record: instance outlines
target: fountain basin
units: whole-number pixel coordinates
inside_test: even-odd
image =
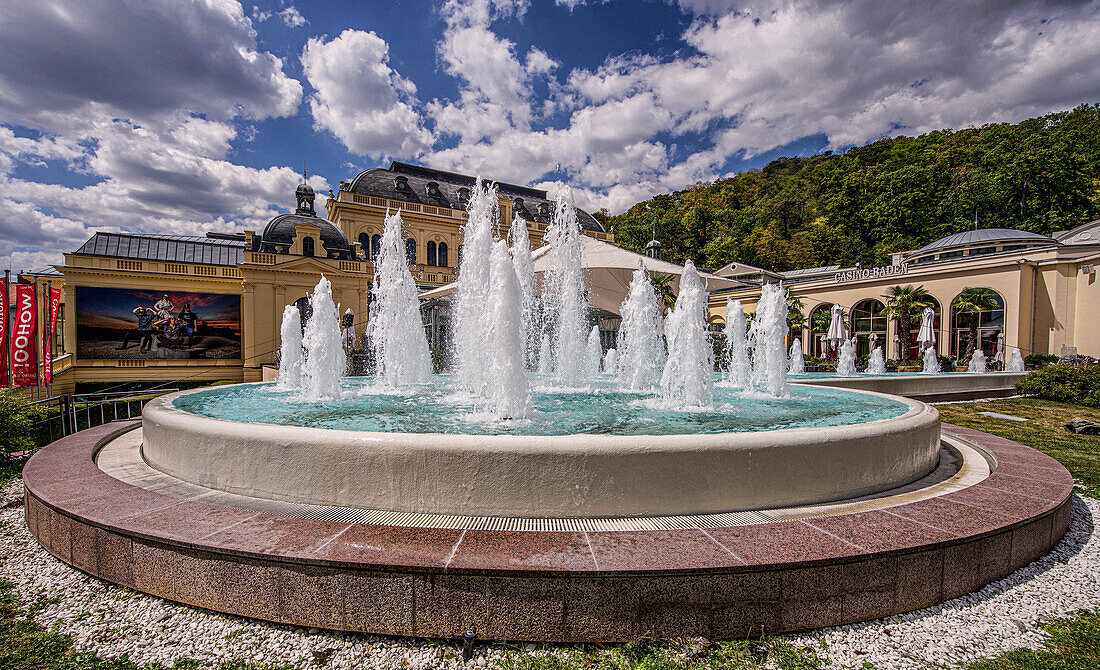
[[[194,484],[238,494],[293,502],[422,513],[558,518],[703,514],[816,503],[850,498],[902,486],[929,474],[937,464],[940,440],[939,412],[921,402],[859,391],[841,391],[856,401],[867,395],[902,405],[899,416],[851,424],[748,432],[659,435],[571,434],[567,435],[463,434],[363,431],[251,423],[207,417],[180,409],[178,401],[203,390],[166,395],[149,403],[143,413],[143,458],[155,469]]]

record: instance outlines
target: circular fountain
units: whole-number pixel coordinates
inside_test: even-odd
[[[615,392],[606,381],[590,391],[536,393],[527,420],[514,426],[470,421],[465,409],[448,400],[455,392],[449,380],[414,389],[409,395],[383,395],[350,382],[342,399],[320,405],[294,400],[268,383],[175,393],[149,402],[143,416],[143,456],[153,468],[185,481],[239,494],[317,504],[421,513],[532,517],[587,517],[681,515],[737,511],[840,500],[903,486],[926,475],[936,467],[940,450],[938,411],[922,403],[851,391],[798,387],[787,399],[747,398],[732,390],[721,388],[710,411],[680,412],[647,408],[645,396]]]
[[[623,640],[643,635],[733,637],[852,622],[928,606],[987,584],[1046,552],[1066,530],[1072,479],[1055,461],[1022,446],[961,429],[943,436],[937,410],[918,401],[870,392],[789,383],[785,290],[767,284],[750,327],[739,307],[730,311],[728,346],[717,364],[706,334],[706,291],[690,260],[685,265],[675,306],[666,319],[643,266],[633,274],[614,357],[602,362],[599,332],[589,329],[576,214],[564,196],[546,234],[552,270],[535,278],[523,220],[511,224],[512,245],[494,238],[496,194],[479,183],[471,199],[454,310],[453,374],[432,375],[413,280],[404,261],[400,214],[388,215],[368,328],[379,373],[372,379],[343,379],[336,307],[323,277],[311,299],[312,316],[301,336],[296,309],[284,313],[280,381],[183,391],[148,403],[141,424],[83,431],[34,456],[24,472],[28,525],[50,553],[90,573],[146,592],[225,612],[302,625],[402,635],[453,637],[472,627],[483,638],[574,641]]]

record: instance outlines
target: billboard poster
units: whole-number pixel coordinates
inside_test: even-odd
[[[16,284],[15,309],[12,326],[10,354],[12,370],[15,386],[38,386],[38,365],[36,341],[37,313],[38,308],[36,286],[28,284]]]
[[[236,359],[242,358],[241,329],[241,299],[239,295],[216,294],[185,291],[157,291],[144,289],[77,286],[75,292],[76,350],[78,359],[141,360]]]

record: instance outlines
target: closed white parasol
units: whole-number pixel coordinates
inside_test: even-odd
[[[834,304],[831,308],[831,321],[825,339],[829,343],[831,348],[839,348],[841,342],[846,339],[844,319],[843,318],[843,308],[838,304]]]
[[[921,317],[921,324],[917,338],[917,342],[921,350],[935,346],[936,342],[936,337],[934,325],[935,311],[930,307],[926,307],[923,311]]]

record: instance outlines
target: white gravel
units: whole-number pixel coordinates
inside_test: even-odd
[[[95,651],[104,657],[128,656],[133,662],[170,664],[183,656],[211,664],[230,659],[297,665],[303,668],[461,668],[456,645],[317,631],[266,623],[194,609],[107,584],[87,576],[53,558],[34,541],[24,523],[19,480],[0,488],[0,576],[16,584],[18,595],[25,604],[40,603],[34,619],[74,638],[78,648]],[[1075,496],[1069,533],[1052,553],[980,591],[928,609],[866,623],[821,630],[784,639],[799,645],[815,645],[838,668],[859,668],[870,662],[877,668],[922,668],[957,664],[1020,647],[1038,648],[1045,637],[1038,624],[1076,611],[1100,607],[1100,542],[1092,521],[1100,514],[1100,501]],[[467,667],[486,666],[507,652],[505,645],[478,646],[478,654]]]

